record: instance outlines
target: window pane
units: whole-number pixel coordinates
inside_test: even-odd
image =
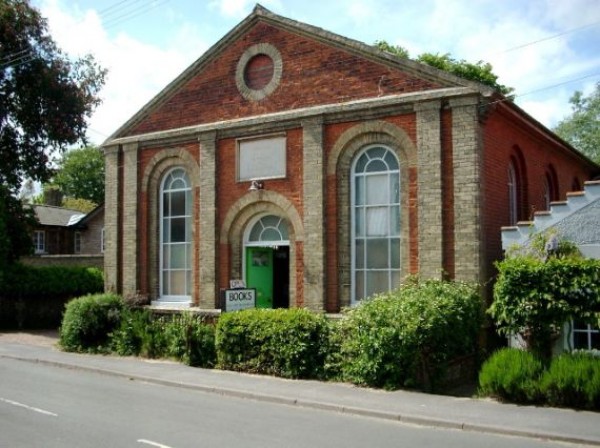
[[[381,175],[374,175],[366,177],[366,192],[367,194],[366,198],[367,204],[373,205],[388,204],[389,202],[389,195],[388,176],[385,174]]]
[[[273,215],[269,215],[262,218],[261,219],[262,222],[264,227],[273,227],[277,228],[281,220],[279,217]]]
[[[171,261],[170,252],[170,245],[164,244],[163,247],[163,251],[162,255],[163,259],[163,264],[162,262],[163,269],[168,269],[170,266],[170,259]]]
[[[186,295],[187,276],[187,272],[184,270],[179,270],[175,271],[170,271],[170,295]]]
[[[356,240],[355,253],[355,268],[360,269],[364,268],[364,254],[365,240],[361,239],[357,239],[359,240]]]
[[[357,176],[355,179],[355,204],[358,205],[362,205],[366,202],[364,200],[365,190],[365,186],[364,188],[365,182],[365,177],[363,176]]]
[[[355,210],[355,232],[356,236],[363,236],[365,235],[364,231],[365,227],[364,223],[365,209],[363,208],[358,208],[356,209]]]
[[[389,289],[389,279],[387,271],[371,271],[366,273],[367,281],[367,290],[366,292],[368,297],[378,293],[387,292]]]
[[[355,299],[358,301],[364,298],[365,298],[364,285],[364,271],[357,271],[355,274]]]
[[[171,216],[184,216],[186,213],[186,192],[181,191],[171,193]]]
[[[395,156],[392,152],[388,150],[386,153],[384,158],[388,166],[388,170],[397,170],[399,169],[398,162]]]
[[[388,269],[388,255],[389,257],[388,248],[388,239],[372,239],[367,241],[367,258],[366,256],[367,269]]]
[[[400,267],[400,240],[397,238],[392,238],[394,239],[390,239],[390,251],[391,255],[390,259],[391,265],[390,267],[393,269],[399,269]]]
[[[384,172],[388,171],[388,167],[387,167],[386,163],[381,160],[371,160],[367,166],[365,171],[370,173],[377,172]]]
[[[164,217],[171,216],[170,199],[170,194],[168,193],[163,193],[163,215]]]
[[[181,190],[187,188],[187,186],[184,181],[183,179],[179,178],[180,179],[176,179],[170,184],[169,189],[174,190]]]
[[[173,269],[181,269],[186,268],[186,244],[176,244],[170,246],[170,252],[171,256],[169,268]]]
[[[387,149],[383,147],[376,147],[369,149],[367,152],[370,158],[372,159],[377,158],[382,159],[387,151]]]
[[[170,220],[171,222],[170,242],[185,242],[186,228],[186,218],[174,218]]]
[[[363,173],[365,169],[365,167],[368,161],[368,157],[365,152],[358,160],[355,167],[355,172],[358,173]]]
[[[399,176],[394,173],[389,175],[390,187],[390,203],[393,204],[398,204],[400,201],[400,199]]]
[[[261,241],[281,241],[281,237],[279,231],[275,229],[271,228],[269,228],[264,230],[261,235]]]
[[[589,349],[588,340],[588,333],[586,332],[574,332],[573,336],[574,338],[574,348],[577,349]]]
[[[397,289],[400,286],[401,282],[401,274],[399,270],[395,271],[391,271],[391,279],[392,283],[391,286],[391,290]]]
[[[393,206],[389,208],[390,216],[390,236],[400,236],[400,229],[401,225],[400,220],[400,206]]]
[[[388,211],[387,207],[371,207],[366,210],[367,216],[367,236],[386,236],[388,233]]]
[[[161,295],[170,295],[170,286],[169,288],[170,281],[169,283],[170,275],[170,271],[163,271],[162,293]]]
[[[170,242],[170,219],[166,218],[162,220],[163,233],[162,238],[163,242]]]

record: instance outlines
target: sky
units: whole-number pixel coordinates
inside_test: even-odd
[[[404,47],[415,57],[424,52],[450,54],[453,58],[476,62],[481,60],[491,63],[500,83],[514,88],[518,105],[540,122],[551,128],[572,112],[569,100],[576,90],[589,95],[600,80],[600,0],[264,0],[260,0],[261,5],[279,15],[320,27],[334,33],[369,44],[382,40]],[[88,137],[91,143],[99,145],[174,79],[252,11],[256,1],[245,0],[31,0],[31,4],[40,10],[48,22],[50,33],[59,47],[74,58],[90,53],[108,72],[106,83],[100,94],[103,101],[89,121]]]

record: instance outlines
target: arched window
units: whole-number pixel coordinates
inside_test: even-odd
[[[389,148],[377,145],[366,148],[355,157],[352,167],[351,197],[352,259],[352,302],[355,303],[374,294],[389,291],[399,284],[400,276],[400,175],[398,159]]]
[[[289,244],[289,239],[287,222],[282,218],[272,215],[267,215],[258,220],[252,227],[246,241],[252,245],[271,244],[277,243],[282,244]]]
[[[508,186],[509,208],[509,222],[511,226],[515,226],[519,219],[519,209],[518,190],[519,192],[518,179],[516,169],[514,163],[511,161],[508,168]]]
[[[189,301],[191,294],[192,211],[191,188],[187,173],[182,168],[177,168],[168,172],[161,183],[160,201],[160,297],[172,301]]]
[[[558,185],[558,180],[556,172],[553,166],[549,165],[546,172],[544,182],[544,202],[545,210],[550,210],[550,203],[559,200]]]

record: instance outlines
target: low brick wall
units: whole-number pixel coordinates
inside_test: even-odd
[[[82,254],[77,254],[75,255],[42,255],[23,257],[19,260],[24,264],[37,267],[54,266],[67,266],[90,267],[98,268],[104,270],[104,256],[101,254],[88,255]]]

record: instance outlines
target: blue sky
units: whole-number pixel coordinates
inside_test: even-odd
[[[415,56],[423,52],[450,53],[454,58],[490,62],[501,83],[516,88],[516,102],[536,119],[550,127],[570,113],[569,97],[578,89],[588,94],[600,79],[600,0],[330,0],[262,0],[261,4],[275,13],[369,44],[381,39],[405,47]],[[103,102],[90,121],[89,137],[93,143],[100,144],[157,93],[251,12],[255,1],[239,0],[31,0],[48,20],[51,34],[62,49],[74,56],[91,52],[110,73],[102,93]]]

